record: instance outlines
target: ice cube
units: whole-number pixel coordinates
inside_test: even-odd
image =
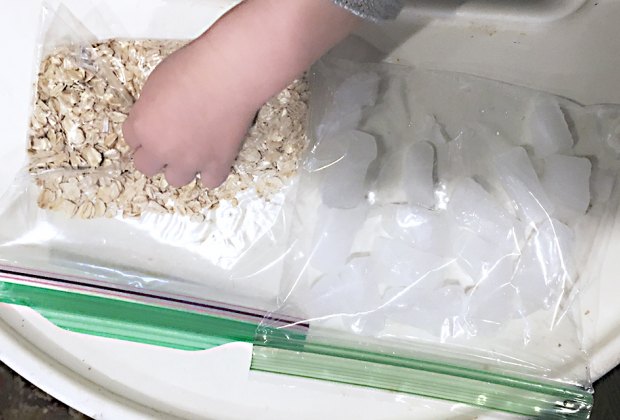
[[[361,108],[355,108],[345,111],[333,111],[329,112],[324,116],[316,130],[318,141],[323,142],[324,140],[337,135],[345,131],[353,130],[359,128],[362,118],[363,113]]]
[[[406,90],[403,79],[401,77],[382,79],[381,94],[381,100],[365,114],[366,117],[362,125],[363,130],[370,133],[376,133],[381,135],[381,143],[385,146],[385,150],[390,150],[395,147],[401,147],[404,145],[410,144],[412,127],[411,118]]]
[[[349,146],[348,142],[339,141],[339,135],[335,135],[333,136],[324,138],[318,141],[311,147],[306,160],[304,163],[304,168],[310,172],[314,172],[327,169],[337,162],[344,158],[347,152]]]
[[[441,125],[437,121],[435,117],[431,115],[425,115],[420,123],[416,124],[414,128],[413,138],[415,142],[429,142],[436,145],[446,144],[448,140]]]
[[[380,77],[376,72],[366,71],[354,74],[344,81],[337,89],[334,95],[334,104],[336,108],[342,111],[346,111],[351,109],[372,106],[376,103],[379,91]]]
[[[358,231],[364,224],[368,211],[368,206],[364,205],[351,209],[333,209],[322,205],[318,210],[317,224],[313,238],[313,247],[310,265],[316,269],[324,273],[334,272],[344,265],[351,252],[352,246]]]
[[[403,186],[409,203],[413,205],[417,205],[428,208],[434,207],[435,203],[435,192],[433,174],[435,155],[434,146],[427,142],[413,143],[407,151],[405,157],[403,182]]]
[[[309,293],[308,298],[301,301],[307,317],[322,317],[346,312],[349,308],[344,305],[358,305],[361,300],[361,291],[353,285],[344,284],[340,279],[338,273],[330,273],[319,278],[313,285]]]
[[[462,287],[457,286],[444,286],[433,289],[416,289],[410,292],[411,297],[408,303],[394,308],[388,312],[388,319],[406,325],[416,327],[444,340],[456,336],[458,332],[457,326],[463,313],[465,297]]]
[[[382,150],[383,154],[377,162],[380,168],[377,182],[373,184],[373,190],[376,204],[382,204],[408,201],[402,185],[403,177],[404,159],[403,146],[393,146],[382,144]]]
[[[373,261],[370,256],[354,257],[340,273],[341,278],[347,283],[362,285],[364,300],[364,305],[358,310],[373,310],[379,306],[380,299],[378,289],[379,280],[370,276],[370,271]]]
[[[468,322],[476,329],[475,333],[484,335],[489,334],[501,328],[506,321],[519,317],[521,308],[518,292],[512,281],[514,274],[516,258],[509,257],[498,261],[494,266],[469,292],[469,297],[466,303],[466,311]]]
[[[558,155],[551,155],[544,160],[544,170],[541,182],[548,196],[552,201],[558,217],[564,220],[569,220],[576,216],[585,214],[590,204],[590,178],[592,166],[590,160],[586,158]]]
[[[482,281],[493,274],[494,271],[508,259],[516,260],[518,250],[515,243],[506,243],[506,239],[494,242],[489,241],[467,230],[460,230],[454,237],[454,242],[456,250],[456,257],[459,265],[471,278],[476,283]]]
[[[511,148],[510,144],[501,136],[496,133],[491,133],[487,128],[477,125],[473,126],[465,127],[454,140],[448,143],[448,157],[449,161],[447,169],[452,174],[449,178],[468,176],[477,176],[488,177],[493,168],[492,161],[494,156],[504,153]]]
[[[373,277],[380,279],[381,283],[391,287],[404,287],[413,286],[430,288],[443,283],[446,269],[450,264],[449,260],[413,248],[402,240],[379,237],[375,239],[371,253],[373,260]]]
[[[347,154],[352,142],[357,141],[358,133],[363,133],[353,129],[340,132],[318,140],[310,147],[309,155],[304,164],[305,169],[312,172],[330,169],[339,162],[344,159]]]
[[[381,331],[385,328],[386,320],[386,316],[385,311],[379,309],[374,311],[368,312],[358,316],[346,317],[343,319],[343,323],[357,335],[366,336],[378,336]]]
[[[361,298],[358,304],[348,306],[349,311],[355,313],[377,311],[381,304],[381,300],[379,292],[379,280],[371,275],[371,268],[372,260],[369,256],[353,258],[340,273],[340,279],[344,284],[351,285],[358,290]]]
[[[525,120],[525,141],[533,148],[535,156],[539,158],[543,158],[553,154],[567,152],[573,147],[574,141],[563,112],[555,98],[545,95],[540,95],[532,100],[528,113]]]
[[[607,170],[603,170],[599,168],[593,168],[592,175],[590,181],[590,188],[593,205],[594,204],[606,203],[610,198],[615,185],[615,178],[612,171]]]
[[[436,165],[435,169],[437,181],[441,182],[446,183],[450,181],[454,178],[457,171],[452,167],[450,159],[450,149],[449,142],[445,144],[439,144],[435,145],[436,161]]]
[[[423,290],[419,288],[413,288],[416,290],[402,286],[386,287],[383,285],[379,287],[384,290],[381,299],[381,305],[387,315],[395,312],[399,313],[408,308],[413,304],[424,298],[418,291]],[[372,269],[370,273],[373,273]]]
[[[523,309],[526,314],[532,313],[544,309],[548,309],[556,305],[564,292],[574,281],[576,274],[576,266],[574,256],[574,231],[554,218],[541,224],[524,248],[515,273],[512,283],[518,291]]]
[[[346,324],[352,324],[354,320],[364,316],[366,312],[372,312],[380,307],[380,298],[378,286],[369,275],[369,265],[370,261],[368,257],[354,258],[354,259],[340,270],[320,277],[310,288],[308,298],[303,301],[303,306],[308,316],[315,317],[323,317],[332,315],[343,317]]]
[[[419,206],[397,205],[385,206],[382,212],[382,226],[386,233],[392,237],[397,238],[408,243],[417,249],[437,255],[444,256],[450,256],[453,252],[451,241],[451,237],[453,228],[453,224],[447,215],[439,211],[433,211]]]
[[[361,203],[366,193],[365,182],[369,164],[377,157],[377,147],[375,139],[372,135],[359,131],[347,131],[338,136],[334,141],[344,143],[348,145],[344,156],[329,168],[322,182],[322,199],[324,204],[329,207],[347,209],[353,208]]]
[[[555,219],[552,219],[539,226],[537,242],[542,249],[538,253],[544,256],[546,260],[553,264],[557,267],[572,279],[574,277],[576,268],[574,265],[575,232],[570,227]]]
[[[523,312],[526,316],[540,310],[548,309],[557,298],[556,285],[547,285],[545,271],[547,266],[537,258],[534,246],[528,246],[524,251],[519,262],[518,268],[512,283],[517,290],[521,301]]]
[[[516,222],[482,186],[471,178],[466,178],[457,182],[452,193],[448,206],[448,211],[452,216],[458,226],[469,230],[495,244],[509,240],[514,240],[514,223]]]
[[[618,107],[602,105],[603,109],[599,109],[598,117],[601,121],[602,138],[606,140],[606,144],[612,148],[616,153],[620,153],[620,114],[617,108]]]
[[[386,264],[373,256],[373,265],[371,271],[371,277],[376,278],[381,284],[383,288],[386,285],[394,285],[403,287],[410,284],[411,280],[408,272],[401,266],[391,266]]]
[[[426,243],[432,239],[434,231],[440,224],[440,217],[438,212],[417,206],[394,204],[395,205],[384,206],[382,212],[382,227],[391,237],[400,239],[413,245],[421,247]]]
[[[440,128],[434,119],[429,116],[431,121],[414,124],[414,132],[412,137],[408,126],[402,127],[403,123],[402,118],[406,122],[407,115],[397,116],[401,118],[400,122],[391,110],[388,116],[373,116],[369,119],[375,126],[382,124],[378,131],[382,133],[387,131],[390,135],[381,137],[382,150],[383,154],[380,163],[380,172],[376,186],[378,202],[383,203],[401,202],[409,200],[409,189],[406,184],[411,183],[424,185],[423,191],[428,191],[431,187],[427,184],[433,180],[427,174],[422,178],[418,177],[416,173],[410,174],[412,166],[410,161],[411,154],[406,151],[412,151],[416,146],[411,146],[411,136],[414,142],[420,144],[430,144],[434,141],[445,146],[445,140]],[[435,164],[434,157],[429,156],[428,161],[424,162],[427,167]],[[434,168],[431,167],[428,171],[432,176]],[[413,166],[414,170],[419,166]],[[381,121],[371,121],[376,119]],[[422,139],[429,141],[420,141]]]
[[[494,164],[501,184],[507,194],[510,198],[520,219],[527,223],[536,223],[549,218],[553,213],[554,209],[550,200],[545,192],[535,171],[525,149],[519,147],[515,147],[504,153],[495,157]]]
[[[327,137],[339,134],[341,132],[355,129],[359,127],[362,120],[364,106],[365,107],[373,106],[377,100],[379,89],[380,78],[378,74],[374,72],[360,72],[346,79],[336,90],[333,97],[333,102],[324,116],[317,130],[317,136],[320,141]]]

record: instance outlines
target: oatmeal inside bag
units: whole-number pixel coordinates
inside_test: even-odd
[[[145,212],[172,213],[190,216],[192,221],[201,222],[208,219],[208,212],[225,200],[237,206],[238,194],[253,188],[260,199],[269,200],[275,193],[280,192],[296,173],[299,159],[306,144],[305,129],[308,89],[305,79],[296,81],[261,109],[226,182],[215,190],[205,190],[197,180],[182,188],[170,187],[162,174],[149,179],[134,169],[130,149],[123,139],[121,128],[133,100],[137,99],[150,72],[167,56],[184,44],[178,41],[107,40],[76,51],[62,47],[43,59],[39,73],[29,141],[30,171],[40,188],[38,203],[42,209],[65,212],[69,217],[89,218],[123,216],[136,218]]]
[[[27,135],[14,141],[15,155],[28,157],[21,170],[9,174],[12,181],[0,190],[0,267],[44,271],[48,277],[74,276],[87,285],[97,282],[158,293],[171,293],[192,299],[200,299],[264,310],[273,309],[280,287],[283,255],[288,251],[289,218],[287,211],[295,196],[298,165],[306,145],[306,125],[308,85],[304,77],[296,81],[261,107],[226,181],[218,189],[206,190],[197,180],[182,188],[170,187],[162,174],[149,179],[134,169],[130,148],[124,143],[121,127],[149,74],[167,56],[184,45],[186,41],[115,37],[116,29],[94,35],[90,32],[94,17],[84,24],[64,6],[49,11],[41,40],[38,70],[34,75],[34,102]]]

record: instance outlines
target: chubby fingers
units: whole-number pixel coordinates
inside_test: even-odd
[[[132,149],[136,150],[141,146],[141,142],[138,133],[136,132],[135,125],[133,121],[133,117],[131,113],[128,117],[124,122],[121,128],[124,140]]]
[[[230,164],[225,164],[223,165],[219,162],[213,162],[212,164],[204,168],[200,173],[200,182],[202,186],[208,189],[216,188],[223,184],[226,180],[230,174],[231,168]]]
[[[143,132],[145,128],[137,124],[135,119],[130,115],[123,125],[123,134],[128,145],[135,151],[133,157],[135,168],[149,178],[163,172],[168,183],[173,187],[181,187],[190,183],[200,174],[200,181],[203,186],[210,189],[220,186],[226,179],[230,173],[231,165],[238,150],[235,141],[224,141],[210,158],[205,159],[204,154],[181,147],[170,149],[169,144],[155,141],[161,133]],[[241,134],[237,137],[242,138]]]
[[[196,171],[188,170],[189,167],[181,165],[170,165],[166,167],[164,172],[166,180],[170,185],[176,188],[182,187],[190,183],[195,179],[198,172]]]
[[[134,164],[135,168],[146,176],[151,177],[162,171],[166,167],[166,162],[156,156],[143,147],[139,147],[135,152],[133,156]]]

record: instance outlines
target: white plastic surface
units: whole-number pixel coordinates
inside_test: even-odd
[[[59,330],[30,309],[0,305],[0,359],[31,381],[56,397],[95,418],[115,419],[168,418],[287,418],[294,411],[296,418],[472,418],[476,413],[470,408],[458,406],[449,412],[450,405],[418,398],[309,380],[249,373],[250,345],[234,344],[205,352],[188,353],[74,334]],[[460,9],[453,9],[449,1],[440,2],[442,9],[433,9],[429,13],[442,16],[441,20],[428,21],[416,18],[413,8],[407,9],[396,24],[365,30],[381,48],[397,47],[390,59],[426,67],[463,71],[550,91],[587,103],[620,102],[620,38],[616,35],[620,17],[620,0],[522,2],[532,6],[482,9],[482,2],[468,2]],[[6,2],[0,15],[0,34],[4,60],[0,72],[0,131],[2,137],[25,137],[34,67],[33,62],[40,0]],[[599,285],[591,289],[584,302],[585,328],[591,333],[593,361],[592,374],[595,379],[620,362],[620,307],[617,303],[620,285],[616,278],[620,272],[620,225],[615,223],[612,233],[617,240],[610,246]],[[196,34],[233,4],[235,0],[197,1],[187,10],[176,10],[173,0],[133,0],[124,2],[108,0],[97,2],[102,9],[111,8],[125,27],[129,27],[146,37],[165,32],[171,37],[185,37],[192,27]],[[140,10],[145,7],[153,8],[164,18],[156,25],[139,22]],[[0,183],[11,182],[2,174],[14,169],[0,167]],[[170,14],[178,15],[182,25],[170,25]]]
[[[47,321],[29,309],[0,305],[0,359],[47,392],[92,417],[99,419],[164,419],[187,418],[272,420],[290,418],[293,412],[296,419],[336,418],[341,419],[426,419],[445,418],[446,413],[451,412],[454,419],[470,419],[477,415],[479,419],[514,418],[509,416],[485,416],[477,410],[463,405],[455,406],[442,402],[372,390],[317,381],[252,372],[248,373],[251,355],[251,344],[234,343],[206,352],[184,352],[75,334],[51,327]]]

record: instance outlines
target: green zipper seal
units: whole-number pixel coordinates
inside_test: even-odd
[[[587,419],[592,405],[592,393],[578,387],[546,381],[538,381],[462,366],[452,361],[432,361],[379,352],[312,342],[302,333],[201,313],[120,299],[0,281],[0,302],[31,307],[60,328],[74,332],[188,351],[204,350],[234,342],[254,343],[251,370],[324,380],[446,400],[483,408],[533,417],[553,419]]]
[[[233,342],[252,342],[255,336],[257,324],[219,317],[199,312],[193,312],[130,301],[7,282],[0,282],[0,302],[31,307],[55,325],[63,329],[80,333],[190,351],[204,350]]]
[[[399,356],[388,351],[378,352],[314,342],[286,339],[282,333],[272,337],[272,329],[258,336],[253,348],[251,370],[315,379],[404,393],[465,404],[472,406],[535,418],[556,419],[588,419],[593,401],[592,393],[579,387],[551,381],[540,381],[529,378],[462,366],[455,360],[427,360],[413,356]]]

